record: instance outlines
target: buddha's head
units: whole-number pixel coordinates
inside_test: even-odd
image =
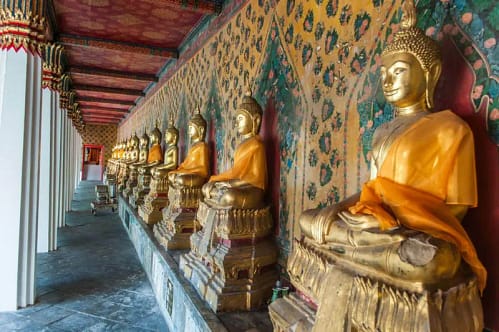
[[[140,141],[136,133],[134,133],[134,134],[131,138],[131,149],[134,150],[139,148],[139,145]]]
[[[189,135],[191,139],[192,142],[196,142],[203,141],[205,138],[207,123],[200,113],[200,110],[198,106],[195,112],[195,113],[189,121],[188,126]]]
[[[168,145],[177,145],[179,133],[177,129],[174,125],[173,116],[171,116],[168,124],[168,128],[165,131],[165,143]]]
[[[442,61],[439,47],[435,41],[424,34],[424,32],[416,27],[416,12],[413,0],[409,0],[404,3],[404,11],[401,23],[401,30],[395,34],[392,42],[386,46],[381,56],[382,62],[381,72],[384,95],[388,102],[399,108],[403,108],[417,104],[422,104],[428,109],[433,109],[433,96],[441,71]]]
[[[150,140],[148,135],[147,134],[145,130],[144,131],[144,132],[140,139],[140,150],[146,150],[149,146],[149,140]]]
[[[151,145],[153,145],[160,144],[162,136],[161,132],[157,126],[155,126],[155,127],[152,131],[150,135]]]
[[[252,96],[250,91],[245,94],[242,102],[236,111],[236,121],[238,133],[242,136],[257,135],[260,129],[262,116],[263,112],[262,109],[258,103]]]

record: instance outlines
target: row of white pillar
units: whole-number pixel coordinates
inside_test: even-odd
[[[59,93],[42,87],[42,59],[38,56],[23,51],[3,50],[0,54],[0,254],[0,311],[14,310],[34,303],[36,294],[35,280],[36,260],[36,253],[57,250],[57,228],[65,226],[65,214],[69,210],[74,190],[80,182],[82,154],[82,139],[67,117],[65,112],[59,108]]]

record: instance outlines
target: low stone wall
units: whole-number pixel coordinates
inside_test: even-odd
[[[168,326],[171,331],[179,331],[200,332],[211,331],[222,332],[227,330],[223,323],[199,297],[195,290],[182,275],[174,258],[185,252],[180,250],[166,252],[156,240],[152,231],[120,195],[119,200],[119,214],[123,224],[136,250],[140,260],[149,278],[159,306]]]

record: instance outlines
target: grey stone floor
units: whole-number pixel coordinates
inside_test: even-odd
[[[94,186],[99,182],[82,182],[74,196],[71,212],[67,214],[67,226],[59,230],[58,237],[59,250],[49,253],[37,254],[37,303],[33,306],[13,312],[0,313],[0,331],[168,331],[167,327],[157,305],[150,285],[137,257],[136,253],[121,224],[118,214],[107,211],[100,212],[94,217],[90,211],[90,202],[95,199]]]

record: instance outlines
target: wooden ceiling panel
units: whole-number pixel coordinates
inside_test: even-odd
[[[76,90],[77,94],[77,99],[79,102],[79,97],[87,97],[102,98],[110,100],[124,101],[133,102],[138,98],[138,96],[134,96],[123,94],[108,93],[104,92],[96,91],[84,91]],[[112,107],[116,107],[114,105],[114,103]]]
[[[133,53],[124,52],[117,50],[94,48],[90,48],[85,46],[67,45],[66,44],[65,49],[70,65],[80,66],[95,67],[101,69],[105,69],[148,74],[153,75],[157,74],[164,64],[167,58],[163,57]]]
[[[181,8],[182,0],[177,2],[161,0],[147,0],[129,2],[121,0],[54,0],[55,11],[59,29],[65,33],[109,39],[125,42],[132,42],[162,47],[177,47],[183,40],[192,28],[201,18],[204,14]],[[198,1],[209,5],[210,2]],[[190,2],[185,0],[186,5]]]
[[[151,83],[149,82],[139,81],[131,79],[121,78],[106,77],[102,76],[85,74],[74,73],[70,71],[73,84],[78,85],[85,85],[102,86],[114,88],[122,88],[139,90],[143,90]]]

